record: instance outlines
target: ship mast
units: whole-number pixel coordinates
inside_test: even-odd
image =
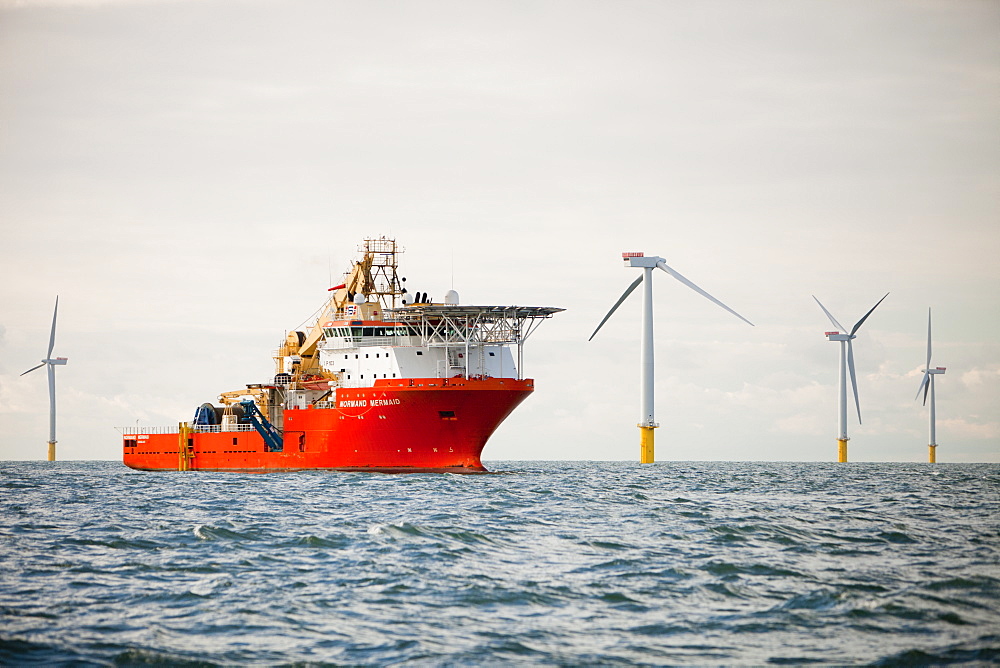
[[[364,280],[360,290],[355,290],[355,293],[360,292],[368,298],[374,296],[383,309],[391,309],[397,307],[397,299],[403,296],[403,287],[397,273],[398,264],[396,256],[404,251],[394,239],[383,237],[378,238],[366,238],[358,249],[367,265]]]

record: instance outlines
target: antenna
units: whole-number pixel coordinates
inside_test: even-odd
[[[602,320],[588,340],[592,340],[597,333],[619,307],[640,284],[644,285],[641,333],[641,419],[638,425],[640,429],[641,463],[654,463],[654,429],[659,426],[654,419],[653,309],[652,304],[652,270],[657,267],[753,327],[751,322],[712,296],[665,264],[664,259],[656,256],[647,257],[641,252],[624,252],[622,258],[626,267],[643,268],[643,274],[630,284]]]

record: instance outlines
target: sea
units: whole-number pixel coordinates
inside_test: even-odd
[[[13,666],[276,665],[546,666],[827,664],[889,666],[1000,664],[1000,464],[697,462],[487,462],[491,475],[311,472],[263,474],[136,472],[116,462],[0,462],[0,664]]]

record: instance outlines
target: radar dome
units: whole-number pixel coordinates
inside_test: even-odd
[[[356,293],[353,299],[353,302],[360,305],[366,303],[367,300],[364,294],[360,293]]]
[[[456,290],[449,290],[445,295],[444,300],[445,305],[459,305],[459,296]]]

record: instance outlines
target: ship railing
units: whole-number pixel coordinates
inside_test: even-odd
[[[248,423],[238,423],[233,425],[191,425],[190,431],[204,433],[209,432],[245,432],[254,431],[254,427]],[[169,434],[174,434],[178,433],[178,426],[147,427],[131,426],[122,428],[122,433],[126,435]]]
[[[174,434],[178,433],[178,426],[149,427],[131,426],[121,428],[121,432],[126,435],[169,434]]]
[[[192,431],[204,433],[223,432],[243,432],[254,431],[253,425],[249,423],[238,423],[230,425],[194,425],[191,427]]]

